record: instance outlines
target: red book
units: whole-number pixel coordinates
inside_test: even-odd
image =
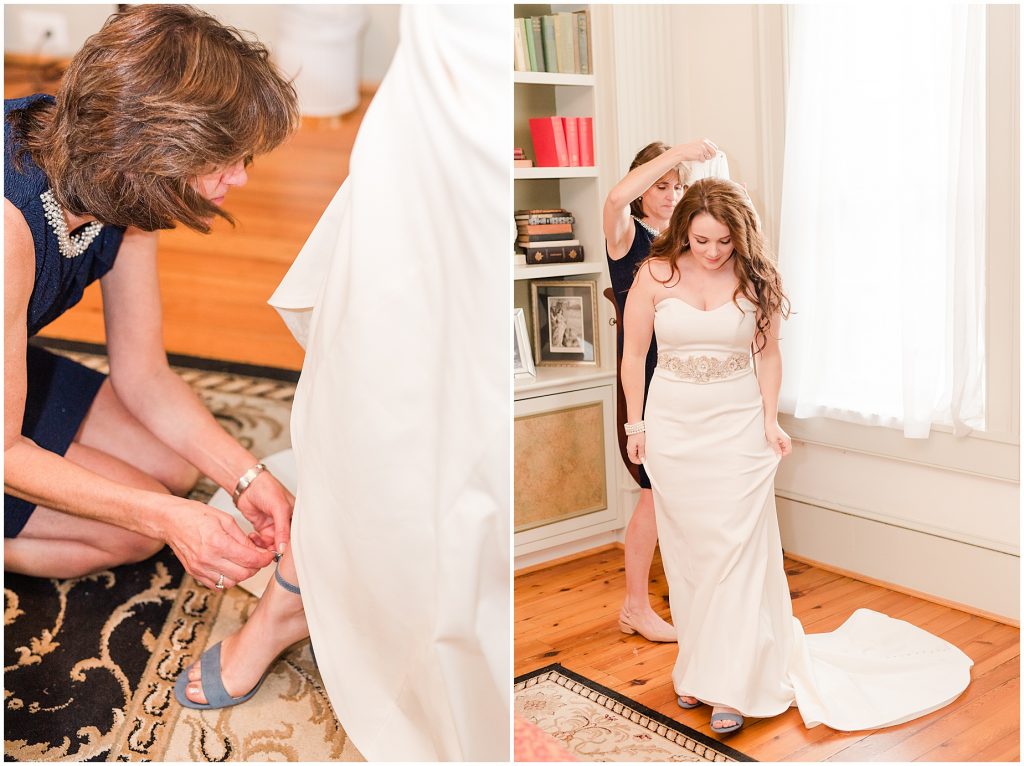
[[[566,167],[570,164],[561,117],[545,117],[543,118],[533,118],[529,119],[531,135],[534,147],[535,163],[536,167]]]
[[[579,145],[580,151],[580,166],[594,166],[593,123],[593,117],[581,117],[577,118],[578,124]]]
[[[573,117],[562,118],[565,135],[569,161],[569,166],[573,167],[577,167],[581,165],[580,156],[580,145],[578,127],[579,118]]]

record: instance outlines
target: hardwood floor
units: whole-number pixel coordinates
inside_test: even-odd
[[[218,219],[210,235],[201,235],[182,227],[161,233],[159,251],[165,346],[168,352],[299,370],[304,354],[275,311],[266,304],[348,172],[349,158],[358,127],[374,92],[365,87],[359,108],[344,117],[333,119],[305,119],[297,134],[270,154],[257,158],[249,173],[248,185],[230,192],[223,207],[237,219],[236,228]],[[103,344],[105,338],[98,282],[89,287],[81,303],[44,329],[42,336]],[[32,80],[17,61],[8,60],[5,72],[5,98],[17,97],[36,92],[54,92],[55,82]]]
[[[795,708],[775,718],[750,721],[742,731],[726,740],[729,745],[761,761],[1019,761],[1019,629],[787,559],[786,567],[795,613],[809,633],[832,631],[858,607],[868,607],[915,624],[955,644],[974,660],[971,685],[954,703],[923,718],[876,732],[838,732],[821,725],[807,730]],[[638,636],[626,636],[617,629],[617,615],[624,590],[623,550],[614,548],[515,577],[515,675],[519,675],[555,662],[707,734],[709,711],[707,707],[687,711],[678,707],[670,676],[676,653],[675,644],[653,644]],[[669,619],[667,587],[659,558],[653,566],[650,592],[657,611]]]

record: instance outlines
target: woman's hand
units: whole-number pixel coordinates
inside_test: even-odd
[[[642,464],[646,457],[645,445],[646,435],[643,431],[639,433],[627,436],[627,443],[626,447],[627,455],[630,461],[635,464]]]
[[[253,524],[256,537],[252,539],[256,544],[283,554],[290,540],[290,523],[295,501],[294,497],[269,471],[264,470],[253,481],[240,497],[237,507],[244,517]]]
[[[190,575],[206,587],[215,587],[221,574],[224,576],[222,586],[228,588],[250,577],[275,559],[273,551],[259,547],[245,535],[230,515],[201,503],[176,498],[164,538]]]
[[[776,420],[773,421],[766,421],[765,428],[765,436],[767,441],[777,456],[781,458],[786,456],[792,452],[792,444],[791,439],[787,433],[781,428]]]
[[[717,145],[708,139],[703,139],[676,146],[681,151],[681,156],[684,161],[703,161],[711,159],[715,157],[718,151]]]

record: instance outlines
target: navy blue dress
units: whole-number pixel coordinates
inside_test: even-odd
[[[637,267],[648,256],[653,237],[649,230],[634,218],[633,222],[635,230],[631,247],[621,259],[615,260],[608,256],[606,242],[606,253],[613,292],[620,311],[620,315],[624,316],[625,305],[628,292],[633,283]],[[644,406],[646,406],[647,395],[657,362],[657,339],[652,335],[651,344],[647,355],[645,369]],[[651,484],[644,467],[641,463],[639,467],[639,483],[642,488],[651,489]],[[617,329],[617,342],[620,358],[623,348],[623,329],[620,325]],[[616,373],[621,376],[621,370]]]
[[[84,252],[71,258],[62,254],[53,225],[47,222],[42,199],[50,189],[48,178],[26,153],[20,153],[18,168],[13,161],[18,145],[8,121],[10,113],[41,101],[54,101],[49,95],[34,95],[25,98],[4,100],[4,195],[23,215],[31,232],[35,254],[35,278],[27,313],[28,336],[32,336],[81,300],[85,288],[112,268],[124,234],[124,228],[105,225]],[[45,449],[61,455],[66,453],[106,376],[70,360],[30,344],[26,351],[26,402],[21,433]],[[4,494],[4,537],[17,537],[36,507],[30,502]],[[83,232],[71,232],[71,239],[76,240]]]

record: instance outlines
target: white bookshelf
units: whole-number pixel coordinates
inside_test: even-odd
[[[517,400],[599,386],[614,385],[616,378],[614,370],[609,371],[601,367],[579,368],[539,367],[535,377],[523,377],[515,379],[515,394]]]
[[[575,216],[574,235],[583,246],[584,260],[578,263],[514,266],[514,305],[525,310],[531,335],[533,331],[530,282],[539,279],[576,278],[596,281],[597,322],[594,329],[599,348],[600,365],[568,367],[538,366],[536,376],[518,377],[513,384],[518,433],[520,420],[543,414],[558,414],[586,404],[600,406],[604,423],[599,438],[605,458],[604,468],[606,507],[530,528],[524,528],[515,534],[516,555],[543,553],[545,549],[603,531],[621,528],[623,520],[616,477],[618,449],[615,430],[616,362],[615,336],[608,326],[615,310],[602,294],[609,285],[601,220],[603,203],[599,190],[600,164],[598,110],[600,75],[589,75],[515,71],[513,76],[515,95],[515,146],[525,148],[528,156],[535,159],[529,129],[529,118],[549,116],[584,116],[594,118],[594,166],[518,168],[514,169],[515,209],[563,207]],[[601,72],[595,65],[595,14],[589,5],[516,5],[515,16],[533,16],[590,8],[591,72]],[[516,441],[526,454],[550,450],[550,443],[526,444]],[[517,485],[522,477],[517,457]],[[535,348],[538,339],[531,337],[531,345]]]
[[[571,263],[536,265],[529,266],[525,265],[515,265],[514,276],[515,280],[547,279],[559,277],[582,276],[598,276],[602,273],[600,265],[584,261],[580,263]]]
[[[514,71],[514,83],[545,85],[560,85],[593,87],[596,83],[594,75],[538,72]]]
[[[542,167],[514,168],[514,179],[519,180],[561,179],[580,178],[595,178],[599,175],[596,165],[586,167]]]

